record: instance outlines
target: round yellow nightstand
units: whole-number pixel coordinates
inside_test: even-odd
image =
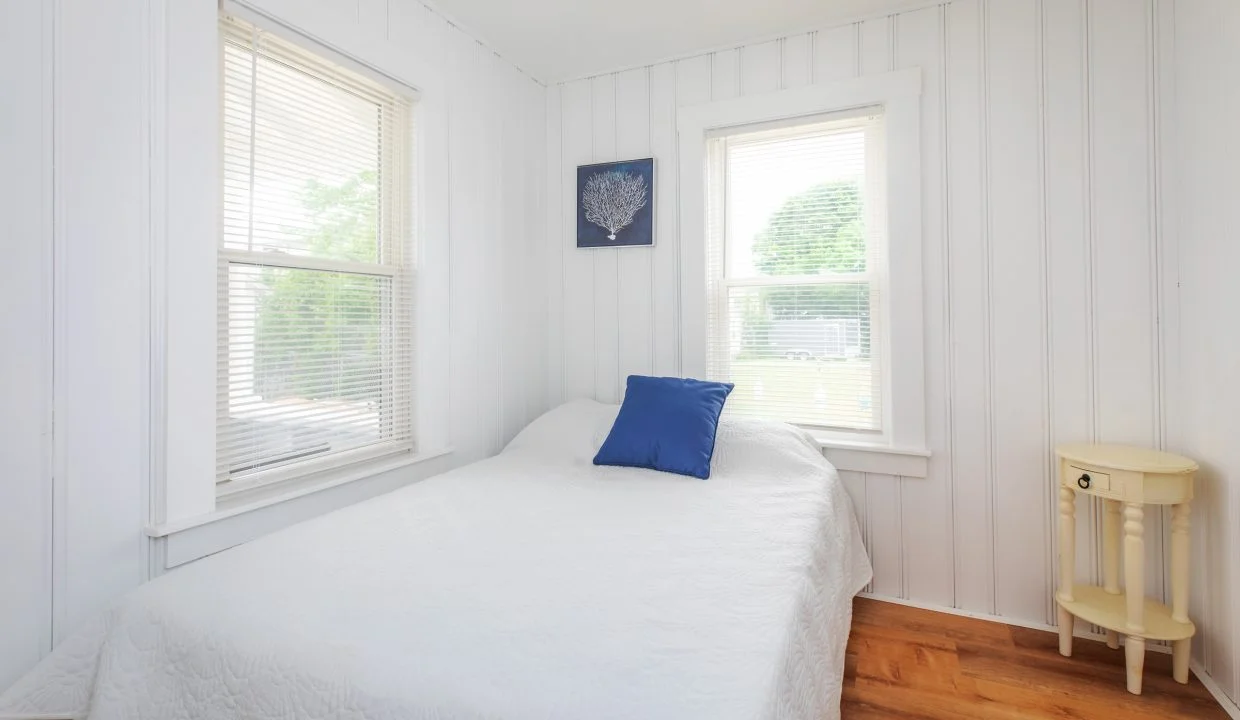
[[[1058,447],[1060,589],[1056,595],[1061,655],[1071,656],[1073,617],[1107,629],[1107,645],[1118,649],[1118,633],[1126,634],[1127,689],[1140,695],[1146,639],[1163,640],[1173,642],[1173,675],[1176,682],[1187,683],[1191,641],[1196,628],[1188,617],[1189,557],[1189,510],[1197,464],[1181,456],[1148,449],[1116,445],[1073,444]],[[1171,552],[1172,607],[1144,598],[1144,508],[1146,504],[1173,506]],[[1103,518],[1103,587],[1075,585],[1075,494],[1079,492],[1097,497],[1105,503]],[[1119,583],[1121,506],[1125,588],[1122,592]]]

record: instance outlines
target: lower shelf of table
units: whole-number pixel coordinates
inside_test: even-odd
[[[1110,594],[1102,587],[1090,585],[1074,585],[1073,590],[1073,601],[1065,601],[1057,593],[1056,598],[1057,604],[1082,621],[1124,634],[1135,635],[1146,639],[1174,641],[1193,637],[1196,628],[1192,622],[1183,623],[1172,619],[1171,609],[1162,603],[1146,598],[1144,609],[1144,633],[1130,633],[1127,629],[1127,615],[1126,596],[1122,594]]]

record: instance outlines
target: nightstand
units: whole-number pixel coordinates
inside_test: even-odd
[[[1176,682],[1187,683],[1191,641],[1196,629],[1188,617],[1189,567],[1189,512],[1197,464],[1185,457],[1153,450],[1119,445],[1072,444],[1058,447],[1060,587],[1056,595],[1061,655],[1072,655],[1073,617],[1107,629],[1107,646],[1118,648],[1118,634],[1126,634],[1127,691],[1140,695],[1146,639],[1173,642],[1173,675]],[[1145,505],[1172,505],[1171,573],[1172,607],[1144,598]],[[1106,504],[1103,516],[1103,587],[1075,584],[1075,497],[1078,492],[1094,496]],[[1122,534],[1125,588],[1121,591],[1118,581]]]

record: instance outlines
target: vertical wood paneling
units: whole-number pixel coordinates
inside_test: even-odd
[[[813,71],[813,34],[802,34],[788,37],[782,40],[781,79],[781,88],[788,89],[811,84]]]
[[[658,376],[675,376],[679,370],[678,324],[679,320],[679,246],[677,205],[678,177],[676,118],[677,100],[677,65],[663,62],[649,70],[651,153],[655,159],[656,189],[654,214],[655,232],[655,245],[652,251],[653,279],[650,328],[653,354],[653,373]]]
[[[1045,96],[1044,126],[1046,167],[1054,170],[1054,182],[1046,181],[1045,190],[1049,269],[1048,280],[1051,415],[1050,422],[1052,444],[1093,438],[1093,348],[1091,327],[1092,305],[1089,234],[1087,170],[1084,6],[1082,0],[1043,0],[1043,65]],[[1089,499],[1080,496],[1077,505],[1076,565],[1078,581],[1100,582],[1094,560],[1097,530]],[[1049,502],[1056,502],[1056,490],[1049,486]]]
[[[720,100],[738,96],[741,90],[741,70],[740,66],[741,54],[739,49],[715,52],[712,56],[711,93],[710,100]]]
[[[865,473],[863,479],[866,500],[864,508],[858,508],[858,512],[864,512],[863,524],[866,530],[867,546],[873,567],[874,575],[870,591],[876,594],[907,599],[905,579],[905,560],[902,517],[899,493],[900,479],[892,476],[870,473]]]
[[[24,241],[6,256],[12,276],[3,289],[21,296],[19,328],[7,308],[0,312],[0,330],[29,351],[4,360],[1,387],[18,382],[21,392],[4,392],[6,407],[23,421],[2,434],[23,452],[1,451],[5,479],[18,487],[0,491],[0,568],[24,592],[0,592],[0,686],[5,686],[42,651],[110,601],[163,567],[142,529],[161,509],[161,403],[188,373],[164,349],[161,327],[184,309],[165,296],[171,244],[188,238],[166,237],[168,204],[188,205],[167,188],[208,178],[184,139],[200,130],[201,117],[187,123],[183,95],[212,98],[218,64],[214,44],[214,3],[64,0],[6,5],[0,12],[0,56],[12,60],[0,74],[1,96],[19,103],[0,117],[0,161],[10,181],[0,195],[0,228]],[[452,407],[431,434],[456,450],[440,469],[491,453],[549,396],[541,379],[528,382],[544,365],[543,262],[526,262],[541,218],[541,173],[551,157],[542,145],[551,125],[539,110],[548,92],[416,0],[258,1],[260,10],[403,77],[410,68],[385,66],[415,56],[427,65],[426,126],[445,133],[415,153],[446,172],[419,196],[442,213],[427,220],[418,262],[437,271],[420,278],[449,294],[431,334],[451,324],[451,337],[418,358],[442,386],[426,390]],[[277,527],[364,495],[367,491],[316,494],[318,511],[278,504],[249,515]],[[417,466],[381,480],[388,488],[423,477],[431,466]],[[187,27],[202,28],[212,30],[185,43]],[[374,44],[374,53],[358,52],[358,36]],[[8,512],[22,512],[27,526],[9,521]],[[380,487],[365,480],[351,487]]]
[[[565,146],[555,178],[562,183],[577,162],[594,156],[600,130],[614,120],[618,155],[639,155],[643,81],[649,149],[658,164],[655,249],[649,254],[649,286],[637,255],[621,255],[617,285],[588,265],[584,282],[567,258],[547,302],[558,304],[567,322],[547,348],[565,347],[563,368],[552,369],[549,380],[607,400],[608,354],[620,379],[649,352],[651,370],[664,375],[680,371],[679,277],[702,269],[681,255],[675,209],[677,200],[675,108],[813,82],[819,84],[908,66],[923,71],[923,236],[928,434],[932,455],[927,479],[840,473],[858,510],[876,570],[873,592],[1042,623],[1050,618],[1055,553],[1052,449],[1059,442],[1113,439],[1150,443],[1159,439],[1159,288],[1174,287],[1161,272],[1171,248],[1154,245],[1154,228],[1168,226],[1155,203],[1159,199],[1152,87],[1170,52],[1150,53],[1173,19],[1163,0],[951,0],[941,5],[611,75],[616,107],[606,110],[578,82],[553,88],[555,120],[547,132]],[[1096,574],[1096,531],[1092,515],[1081,503],[1077,563],[1082,580]],[[569,209],[561,207],[558,246],[573,256]],[[1151,542],[1150,592],[1161,593],[1162,557]],[[1231,576],[1206,583],[1216,596]],[[1205,534],[1224,545],[1228,529]],[[569,139],[582,126],[590,142]],[[558,189],[564,203],[573,196],[566,185]]]
[[[852,471],[840,471],[839,476],[852,502],[864,542],[868,550],[871,545],[870,529],[866,524],[866,478],[864,473]],[[865,588],[865,592],[873,592],[873,583],[871,582]]]
[[[498,106],[493,108],[501,123],[500,139],[504,158],[502,181],[499,188],[503,196],[503,211],[496,234],[505,252],[497,268],[500,292],[493,299],[504,312],[499,332],[500,388],[502,395],[502,421],[496,451],[502,448],[526,423],[526,388],[536,380],[531,375],[527,349],[532,343],[523,342],[528,333],[527,314],[536,297],[542,296],[542,287],[529,282],[535,269],[527,264],[536,254],[527,239],[531,234],[526,215],[536,215],[538,207],[527,193],[537,182],[530,182],[530,174],[539,179],[537,164],[526,160],[526,122],[530,115],[523,85],[515,68],[495,57]],[[508,298],[529,297],[529,302],[509,302]],[[504,107],[513,108],[514,112],[504,112]]]
[[[631,374],[650,375],[653,368],[653,343],[651,335],[653,288],[652,247],[618,249],[619,304],[618,309],[618,399],[623,397],[625,379]],[[649,75],[648,67],[622,72],[616,79],[616,155],[619,160],[650,156],[652,139]],[[660,191],[660,182],[656,177],[654,194]]]
[[[923,274],[924,312],[929,324],[947,328],[946,306],[946,173],[944,112],[944,8],[935,7],[900,15],[895,19],[896,67],[922,67],[922,118]],[[952,558],[953,537],[951,483],[914,478],[900,480],[901,510],[906,596],[943,606],[954,605]],[[939,480],[950,476],[951,450],[949,445],[947,332],[933,332],[926,335],[927,441],[936,451],[930,460],[930,476]],[[940,547],[949,550],[934,558],[915,558],[917,547]]]
[[[562,155],[562,122],[563,114],[561,85],[547,88],[545,105],[547,162],[546,167],[545,229],[547,289],[547,327],[546,402],[552,408],[565,401],[565,380],[566,376],[565,349],[567,335],[565,323],[565,284],[567,275],[566,260],[568,241],[576,235],[565,232],[564,207],[571,196],[570,186],[565,184],[567,163]]]
[[[982,14],[980,0],[958,0],[947,7],[947,143],[951,153],[948,170],[948,204],[950,337],[952,402],[952,471],[956,606],[973,612],[994,612],[994,562],[990,435],[989,304],[990,281],[988,267],[989,239],[985,224],[986,198],[983,169],[986,161]]]
[[[121,13],[111,6],[79,0],[66,0],[57,5],[54,134],[56,288],[55,331],[56,533],[55,633],[58,641],[107,601],[141,582],[145,576],[142,553],[143,493],[148,477],[147,439],[149,278],[149,202],[146,109],[145,18],[137,7]]]
[[[477,137],[481,131],[477,98],[467,94],[450,95],[449,116],[454,119],[449,138],[449,155],[458,160],[450,178],[450,234],[452,238],[450,263],[453,268],[477,267],[476,241],[482,230],[476,223],[483,205],[474,190],[477,186]],[[474,275],[463,277],[451,285],[450,305],[451,321],[452,397],[459,399],[452,403],[453,437],[474,437],[473,429],[481,426],[477,398],[473,391],[478,376],[478,336],[477,310],[479,301]],[[464,42],[450,41],[447,49],[453,75],[474,83],[478,75],[477,47]],[[475,441],[463,450],[468,453],[480,454],[479,442]]]
[[[594,260],[592,252],[576,249],[576,166],[593,162],[593,135],[591,83],[588,79],[563,85],[561,94],[562,116],[561,124],[562,154],[562,231],[561,240],[564,254],[563,299],[564,400],[595,395],[595,325]]]
[[[0,394],[6,406],[0,417],[0,510],[0,560],[6,591],[0,594],[0,637],[5,638],[0,656],[0,686],[9,686],[51,646],[51,469],[47,462],[51,441],[50,403],[52,351],[51,308],[52,165],[51,110],[53,21],[51,4],[9,3],[0,8],[0,87],[7,106],[0,118],[0,166],[6,169],[0,180],[0,236],[23,240],[6,242],[6,279],[0,287],[0,336],[21,343],[22,352],[6,352],[0,362]]]
[[[902,487],[900,482],[886,475],[866,474],[866,525],[870,530],[870,551],[874,564],[875,576],[872,589],[876,593],[906,598],[904,576],[904,549],[901,535],[903,510]],[[861,75],[873,75],[894,69],[895,53],[894,41],[895,25],[894,16],[865,21],[860,27],[859,56]]]
[[[547,338],[548,301],[551,284],[560,282],[560,275],[553,270],[557,266],[549,258],[547,212],[550,202],[546,181],[548,161],[551,154],[547,145],[547,131],[550,126],[546,107],[550,89],[527,81],[524,85],[525,115],[523,142],[527,158],[533,153],[531,177],[523,178],[522,183],[526,189],[527,221],[524,244],[529,250],[525,266],[524,291],[528,299],[521,330],[526,356],[525,408],[523,421],[516,432],[548,409],[547,369],[549,365]]]
[[[501,83],[497,76],[500,60],[483,46],[476,46],[478,55],[477,82],[484,90],[479,107],[478,127],[480,140],[475,141],[481,152],[476,155],[475,171],[480,181],[481,207],[500,211],[480,212],[477,219],[479,231],[476,239],[478,270],[475,276],[481,311],[474,316],[477,329],[477,400],[482,436],[481,453],[485,456],[498,451],[503,410],[503,389],[499,381],[504,359],[501,353],[502,328],[506,318],[501,308],[501,266],[512,251],[502,242],[505,231],[500,221],[507,218],[501,188],[507,156],[502,145],[503,112],[498,111]],[[489,248],[491,241],[498,241],[500,248]]]
[[[1156,237],[1151,222],[1153,181],[1149,160],[1152,143],[1150,79],[1147,3],[1138,11],[1122,0],[1091,0],[1090,34],[1091,96],[1095,177],[1109,179],[1094,184],[1095,264],[1099,428],[1101,440],[1155,446],[1159,440],[1157,409],[1158,379],[1158,345],[1152,318],[1156,317],[1157,276],[1153,262]],[[1163,590],[1161,542],[1146,542],[1146,592],[1160,596]],[[1162,537],[1162,514],[1153,510],[1146,513],[1146,538]]]
[[[1043,259],[1038,107],[1037,35],[1029,30],[1039,26],[1036,3],[988,2],[986,6],[987,94],[991,107],[987,124],[989,199],[987,222],[992,248],[990,255],[993,404],[997,411],[992,419],[994,443],[994,513],[1003,521],[995,525],[996,565],[996,613],[1018,617],[1044,617],[1050,577],[1045,524],[1047,443],[1043,413],[1044,349],[1041,264]]]
[[[679,107],[690,106],[710,102],[714,91],[715,55],[702,55],[675,62],[675,97]]]
[[[857,66],[861,75],[871,75],[894,70],[895,32],[894,16],[868,20],[860,23],[857,38]]]
[[[750,95],[773,92],[781,88],[782,76],[782,57],[780,40],[746,46],[740,50],[741,68],[740,90],[742,95]]]
[[[1234,201],[1240,186],[1240,142],[1235,131],[1240,124],[1240,97],[1232,89],[1240,86],[1240,49],[1234,41],[1240,31],[1240,6],[1228,0],[1184,0],[1174,3],[1175,81],[1174,108],[1175,152],[1164,155],[1174,166],[1168,169],[1174,187],[1179,241],[1179,386],[1182,426],[1172,436],[1177,437],[1184,451],[1202,464],[1194,507],[1194,560],[1199,563],[1194,593],[1200,588],[1200,631],[1193,643],[1200,646],[1202,664],[1222,690],[1240,702],[1240,494],[1235,487],[1240,480],[1240,423],[1235,410],[1240,392],[1234,359],[1240,354],[1240,339],[1230,321],[1231,309],[1240,304],[1240,288],[1234,279],[1240,248],[1234,241],[1236,227],[1240,227],[1240,206]]]
[[[860,26],[855,24],[814,32],[813,49],[813,79],[815,83],[828,83],[833,81],[855,77],[860,71],[859,44]]]
[[[1123,0],[1091,0],[1089,33],[1093,172],[1096,179],[1093,189],[1096,309],[1098,334],[1098,383],[1099,425],[1102,440],[1143,444],[1153,443],[1153,371],[1150,352],[1154,345],[1147,313],[1133,311],[1152,309],[1149,210],[1149,186],[1147,147],[1150,137],[1148,99],[1146,89],[1148,66],[1144,12],[1133,12],[1132,4]]]
[[[618,274],[619,250],[615,248],[600,248],[582,252],[591,256],[593,263],[594,311],[595,397],[606,402],[619,402],[622,392],[618,376],[619,330]],[[616,78],[613,74],[593,78],[591,85],[593,140],[592,162],[604,162],[618,159],[616,152]]]

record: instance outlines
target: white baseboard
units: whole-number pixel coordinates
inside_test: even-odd
[[[989,621],[1014,626],[1057,633],[1059,628],[1046,624],[1019,620],[1005,617],[924,603],[888,596],[864,592],[857,595],[861,597],[911,607],[924,610]],[[1209,674],[1194,660],[1190,662],[1190,669],[1225,711],[1235,720],[1240,720],[1240,706],[1225,694]],[[1074,628],[1074,637],[1101,641],[1105,642],[1106,636]],[[1147,651],[1170,653],[1170,647],[1166,645],[1147,643]]]
[[[1190,664],[1190,669],[1233,720],[1240,720],[1240,706],[1226,695],[1210,675],[1204,671],[1194,659]]]
[[[862,592],[857,596],[870,599],[931,611],[999,623],[1018,627],[1049,632],[1058,634],[1057,626],[1006,617],[925,603],[889,596]],[[1074,637],[1106,642],[1105,635],[1082,630],[1079,626],[1074,629]],[[1169,646],[1151,642],[1147,644],[1147,650],[1166,653],[1170,652]]]

